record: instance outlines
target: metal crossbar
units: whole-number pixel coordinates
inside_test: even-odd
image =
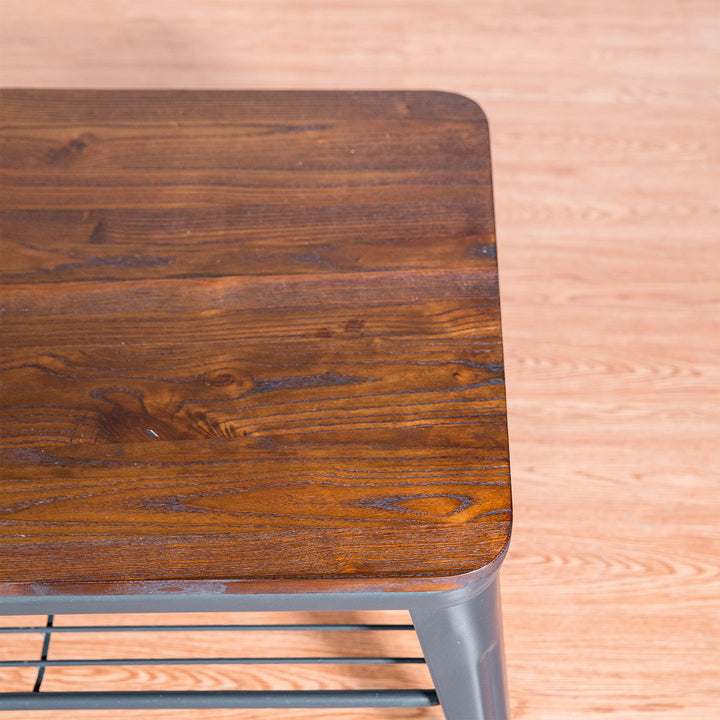
[[[407,657],[332,657],[234,657],[212,658],[145,658],[121,659],[109,658],[98,659],[18,660],[0,661],[0,667],[57,667],[102,666],[159,665],[222,665],[245,664],[257,665],[262,664],[425,664],[425,658]]]
[[[85,709],[144,709],[213,708],[346,708],[426,707],[439,704],[435,690],[335,690],[331,691],[207,691],[185,692],[180,691],[158,692],[137,691],[133,692],[8,693],[0,696],[0,710]]]
[[[209,631],[340,631],[403,631],[414,630],[414,626],[410,624],[282,624],[275,625],[271,624],[208,624],[206,625],[170,625],[86,626],[34,626],[0,627],[0,634],[33,633],[54,634],[58,633],[117,632]]]
[[[44,636],[40,659],[0,660],[0,668],[23,667],[37,667],[38,673],[32,692],[0,693],[0,710],[88,709],[219,708],[321,708],[424,707],[440,704],[434,689],[246,691],[131,691],[42,692],[41,687],[46,669],[54,667],[89,667],[166,665],[171,666],[221,665],[318,664],[327,665],[425,664],[425,657],[380,657],[376,656],[312,657],[112,658],[88,659],[48,659],[52,635],[62,633],[86,633],[212,632],[227,631],[231,632],[308,631],[331,632],[390,631],[414,631],[413,624],[360,624],[338,623],[310,624],[199,624],[56,626],[54,615],[48,615],[46,625],[7,627],[0,628],[0,634],[21,634],[40,633]]]

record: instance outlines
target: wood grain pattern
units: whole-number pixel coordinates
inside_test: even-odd
[[[481,570],[505,551],[510,521],[508,454],[487,127],[480,109],[464,97],[442,93],[274,93],[5,91],[2,96],[2,307],[3,559],[0,572],[8,593],[47,591],[89,581],[111,593],[113,582],[174,581],[262,581],[357,580],[357,588],[396,587],[400,577],[410,586]]]
[[[459,90],[480,102],[490,119],[513,473],[514,524],[512,546],[502,569],[503,605],[512,715],[516,720],[705,720],[718,716],[720,651],[719,497],[720,436],[718,196],[720,173],[719,33],[717,0],[597,0],[415,1],[227,0],[140,2],[4,0],[0,37],[0,78],[5,86],[156,88],[443,88]],[[143,713],[57,713],[59,718],[265,720],[274,712]],[[441,717],[432,709],[415,711],[287,712],[287,718],[360,720]],[[7,720],[46,720],[47,714],[8,714]],[[83,230],[89,238],[98,220],[90,216]]]

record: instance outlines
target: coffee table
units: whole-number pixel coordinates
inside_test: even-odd
[[[473,720],[507,717],[497,573],[507,548],[511,525],[511,498],[488,131],[484,114],[473,101],[442,92],[262,92],[5,90],[0,99],[2,127],[1,353],[2,465],[0,480],[0,612],[11,614],[190,611],[409,609],[436,688],[413,691],[373,691],[52,693],[4,693],[3,708],[412,706],[440,703],[448,719]]]

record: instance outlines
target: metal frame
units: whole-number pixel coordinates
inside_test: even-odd
[[[48,615],[47,626],[2,628],[0,633],[43,632],[43,656],[38,660],[0,662],[0,667],[37,666],[38,676],[33,692],[0,694],[0,710],[200,708],[257,708],[424,707],[441,704],[447,720],[507,720],[508,712],[497,566],[489,576],[471,577],[466,585],[452,590],[433,592],[318,593],[236,595],[212,593],[162,593],[146,595],[0,597],[0,613],[10,615]],[[42,677],[46,667],[78,665],[331,663],[335,664],[384,663],[427,663],[436,689],[346,691],[296,691],[48,692],[41,692]],[[49,660],[47,656],[52,634],[66,632],[118,631],[122,632],[188,630],[253,632],[271,630],[310,630],[316,631],[416,630],[425,657],[417,658],[354,657],[306,658],[229,658],[84,660]],[[361,625],[339,624],[298,625],[215,625],[109,626],[74,628],[53,626],[53,614],[158,612],[383,610],[402,609],[410,611],[413,625]]]
[[[505,668],[499,585],[496,578],[482,593],[461,604],[435,609],[411,609],[411,616],[445,715],[448,720],[504,720],[509,716]]]

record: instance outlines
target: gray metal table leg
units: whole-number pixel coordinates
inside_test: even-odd
[[[438,695],[447,720],[506,720],[509,716],[505,672],[499,587],[497,576],[479,595],[461,604],[448,607],[412,610],[411,615]]]

